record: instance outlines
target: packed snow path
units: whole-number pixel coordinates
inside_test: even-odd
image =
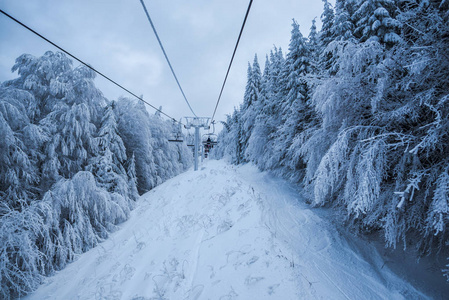
[[[337,232],[327,219],[325,211],[310,209],[299,197],[290,185],[265,173],[261,173],[252,166],[235,167],[220,161],[209,161],[197,172],[190,171],[170,180],[142,196],[129,221],[125,222],[119,231],[111,235],[110,239],[83,255],[79,259],[51,278],[27,299],[306,299],[425,299],[426,297],[388,270],[374,248],[359,242],[349,242]]]

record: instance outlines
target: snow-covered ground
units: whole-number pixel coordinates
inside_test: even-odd
[[[323,210],[313,210],[302,201],[290,185],[265,173],[258,172],[251,164],[239,167],[229,165],[222,161],[207,161],[198,172],[190,171],[168,181],[141,197],[130,219],[106,241],[83,255],[79,259],[51,278],[27,299],[249,299],[428,299],[425,295],[390,271],[373,246],[348,240],[339,234]]]

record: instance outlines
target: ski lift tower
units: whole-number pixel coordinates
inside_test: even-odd
[[[210,118],[208,117],[185,117],[186,121],[185,129],[195,128],[195,132],[194,151],[194,170],[197,171],[198,169],[198,156],[200,140],[200,134],[199,132],[200,128],[208,129],[211,127],[208,125]]]

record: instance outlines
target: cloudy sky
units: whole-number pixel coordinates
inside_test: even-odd
[[[139,0],[79,0],[73,1],[51,0],[0,0],[0,8],[135,93],[157,107],[162,106],[164,112],[178,119],[192,114],[185,103],[161,51]],[[244,0],[145,0],[146,5],[185,93],[197,116],[211,116],[238,36],[249,1]],[[290,37],[292,18],[296,19],[303,34],[307,36],[313,19],[317,17],[318,24],[322,9],[322,0],[254,0],[250,14],[215,118],[222,121],[242,100],[246,79],[247,64],[257,54],[262,68],[265,61],[265,56],[275,45],[287,50]],[[39,57],[47,50],[56,51],[55,48],[4,16],[0,14],[0,82],[17,77],[11,71],[15,58],[25,52]],[[98,76],[95,83],[108,99],[115,99],[126,93]]]

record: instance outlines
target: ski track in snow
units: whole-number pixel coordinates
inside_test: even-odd
[[[348,241],[342,237],[326,218],[326,211],[314,210],[304,204],[292,187],[284,181],[258,171],[251,164],[239,167],[229,165],[222,161],[207,161],[198,172],[189,171],[164,183],[141,197],[129,220],[121,225],[121,229],[111,235],[109,239],[90,251],[46,281],[37,291],[24,299],[131,299],[138,300],[161,299],[320,299],[428,299],[390,271],[372,246]]]

